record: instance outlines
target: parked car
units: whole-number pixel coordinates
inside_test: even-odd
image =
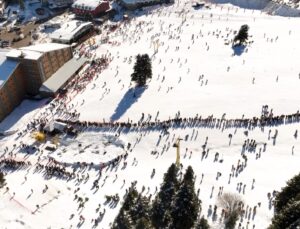
[[[4,40],[0,42],[1,49],[2,48],[10,47],[9,46],[9,41]]]

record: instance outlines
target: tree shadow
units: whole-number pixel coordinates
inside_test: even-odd
[[[242,55],[245,50],[246,46],[244,45],[233,45],[232,48],[234,53],[233,54],[233,55],[237,55],[238,56]]]
[[[135,103],[138,101],[138,100],[142,95],[146,89],[148,87],[137,87],[133,88],[130,88],[125,94],[115,110],[113,115],[110,117],[111,121],[115,121],[119,119],[123,115],[124,115],[129,108]]]

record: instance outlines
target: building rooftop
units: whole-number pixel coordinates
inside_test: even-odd
[[[7,53],[6,57],[17,58],[22,58],[22,57],[27,59],[36,60],[40,58],[43,54],[43,53],[61,49],[64,48],[69,47],[68,45],[55,43],[43,43],[45,44],[40,44],[24,47],[18,49],[14,49]]]
[[[93,10],[98,7],[101,3],[106,2],[102,0],[78,0],[73,3],[72,7],[77,8],[81,8],[87,10]]]
[[[52,39],[69,41],[82,29],[85,27],[89,26],[93,26],[91,22],[82,22],[77,20],[73,20],[61,25],[61,28],[56,30],[52,33],[50,34],[50,38]]]
[[[82,57],[78,59],[74,57],[67,62],[58,70],[46,81],[43,84],[40,89],[40,92],[56,93],[70,78],[70,77],[74,75],[77,70],[80,69],[87,60],[86,58]]]
[[[0,88],[13,72],[19,63],[17,61],[11,60],[6,59],[6,55],[8,51],[9,50],[1,49],[0,50]]]
[[[69,45],[57,43],[45,43],[41,44],[38,44],[30,46],[20,48],[20,50],[27,50],[41,52],[48,52],[57,50],[69,47]]]

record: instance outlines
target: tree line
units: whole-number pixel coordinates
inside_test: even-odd
[[[156,229],[161,228],[188,229],[192,228],[203,229],[209,229],[208,221],[204,218],[199,218],[201,211],[201,201],[199,200],[195,191],[195,179],[194,172],[191,166],[188,167],[182,179],[179,178],[179,168],[174,164],[172,164],[164,175],[163,182],[158,193],[156,195],[152,203],[149,198],[138,192],[134,184],[129,189],[129,190],[125,196],[123,204],[112,226],[113,229]]]

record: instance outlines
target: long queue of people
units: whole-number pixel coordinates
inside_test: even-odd
[[[0,162],[0,168],[7,169],[11,169],[15,170],[20,169],[25,169],[29,167],[30,165],[31,167],[31,162],[29,161],[18,161],[13,159],[9,159],[5,158],[6,159],[1,159]]]
[[[206,118],[199,117],[197,116],[193,118],[184,118],[178,117],[171,119],[163,121],[144,121],[134,122],[130,121],[126,122],[97,122],[83,121],[68,119],[55,119],[58,121],[70,125],[74,125],[84,127],[112,128],[119,129],[127,128],[131,129],[136,128],[148,128],[153,129],[157,128],[162,129],[186,127],[218,128],[228,129],[229,128],[245,128],[252,129],[258,127],[275,126],[292,123],[296,123],[300,121],[300,114],[298,110],[296,113],[288,115],[272,116],[267,117],[263,116],[259,117],[247,118],[234,119],[216,118],[212,115]]]

